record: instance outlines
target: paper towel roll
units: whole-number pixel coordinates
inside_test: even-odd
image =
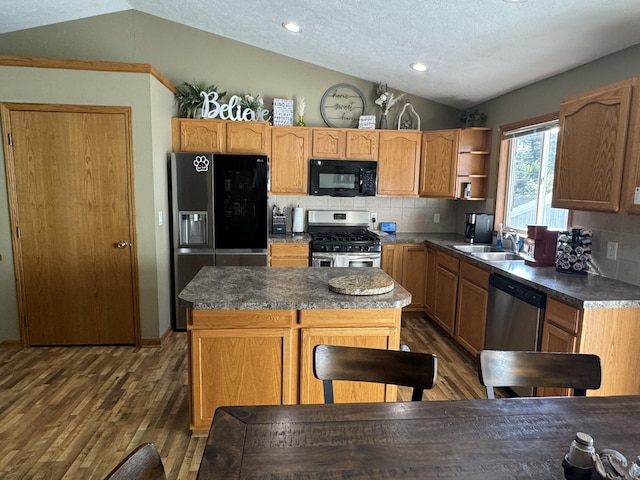
[[[293,210],[292,233],[304,233],[304,209],[300,207],[294,207]]]

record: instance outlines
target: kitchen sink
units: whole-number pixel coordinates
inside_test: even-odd
[[[486,251],[484,252],[471,252],[471,255],[484,260],[491,261],[524,261],[524,257],[515,253],[507,251]]]
[[[475,245],[465,244],[463,245],[453,245],[453,248],[466,253],[485,252],[502,252],[504,251],[492,245]]]

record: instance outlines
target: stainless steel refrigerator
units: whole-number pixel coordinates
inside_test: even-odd
[[[203,266],[267,266],[267,196],[268,158],[263,155],[228,155],[205,153],[172,153],[170,164],[172,219],[172,234],[174,325],[177,330],[186,329],[186,312],[177,299],[178,294]]]

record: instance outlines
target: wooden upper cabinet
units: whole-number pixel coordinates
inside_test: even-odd
[[[454,129],[423,132],[422,143],[419,196],[431,197],[452,198],[470,200],[486,199],[487,193],[487,182],[490,164],[491,129],[483,127],[473,127],[465,129]],[[464,186],[467,182],[471,184],[471,193],[468,197],[464,195]]]
[[[418,192],[420,163],[421,131],[400,131],[384,130],[379,132],[379,142],[380,140],[378,167],[378,195],[417,196]]]
[[[345,158],[345,144],[346,142],[345,129],[331,128],[312,128],[312,158],[333,159],[341,159]]]
[[[173,151],[189,152],[203,152],[222,153],[225,151],[226,129],[227,122],[219,120],[172,118],[172,147]]]
[[[630,116],[626,160],[626,168],[624,176],[626,183],[623,187],[623,197],[622,202],[624,210],[629,213],[640,214],[640,77],[636,77],[631,80],[633,87],[633,96]]]
[[[611,85],[566,99],[561,103],[559,117],[560,134],[558,138],[552,206],[558,208],[615,212],[619,211],[629,129],[628,129],[633,90],[633,79]]]
[[[308,190],[308,168],[310,137],[310,129],[303,127],[271,127],[271,193],[294,194],[306,194]]]
[[[378,160],[378,146],[379,136],[378,131],[374,130],[354,129],[350,129],[346,131],[346,159]]]
[[[226,127],[226,153],[233,154],[243,154],[247,153],[270,154],[270,124],[267,122],[252,122],[230,121]]]
[[[455,129],[451,130],[426,131],[422,135],[422,142],[419,189],[419,196],[451,198],[455,197],[459,136],[459,130]]]
[[[196,119],[172,118],[172,145],[173,151],[192,152],[203,152],[241,154],[270,154],[270,126],[268,122],[243,122],[208,119]]]
[[[312,128],[312,158],[331,159],[372,160],[378,160],[378,132],[373,130],[331,128]]]

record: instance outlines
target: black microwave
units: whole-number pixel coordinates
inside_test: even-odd
[[[375,196],[377,188],[377,162],[373,161],[324,160],[312,159],[309,167],[310,184],[309,195],[318,195],[341,196],[347,197],[360,196]]]

